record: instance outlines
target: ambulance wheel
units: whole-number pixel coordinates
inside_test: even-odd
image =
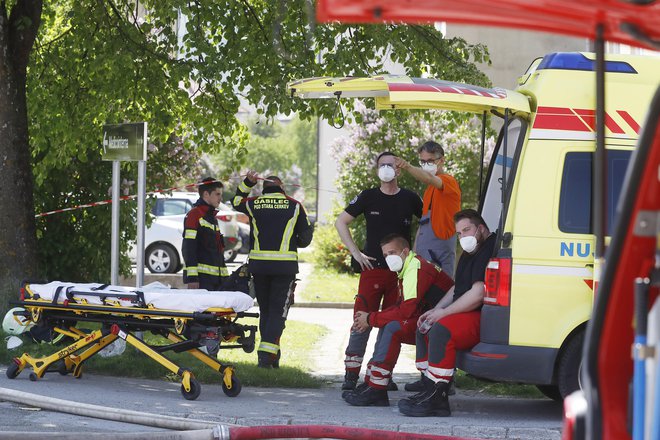
[[[29,375],[29,380],[34,382],[38,380],[38,377],[36,373],[32,372]]]
[[[186,391],[184,386],[181,384],[181,392],[183,396],[186,400],[196,400],[199,396],[201,392],[201,386],[199,382],[195,379],[190,378],[190,391]]]
[[[9,366],[6,371],[6,375],[9,379],[13,379],[17,377],[20,374],[19,367],[16,363],[12,362]]]
[[[564,398],[573,392],[581,388],[580,383],[580,372],[582,364],[582,352],[584,337],[584,333],[582,332],[573,337],[565,346],[561,353],[558,365],[557,378],[557,384],[560,395]]]
[[[232,375],[231,382],[232,387],[229,390],[223,380],[222,385],[222,389],[225,394],[229,397],[235,397],[239,395],[242,389],[242,386],[240,382],[236,377]]]
[[[562,402],[563,400],[562,396],[557,385],[536,385],[537,389],[545,396],[555,401]]]

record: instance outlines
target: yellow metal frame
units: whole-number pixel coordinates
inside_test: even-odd
[[[187,400],[196,398],[201,388],[192,371],[181,367],[134,335],[126,328],[117,324],[112,324],[111,329],[96,330],[88,334],[73,326],[67,328],[53,327],[54,332],[74,339],[73,343],[50,355],[37,358],[26,353],[13,360],[17,366],[15,377],[27,367],[31,367],[30,380],[41,379],[47,371],[57,371],[61,374],[71,373],[76,379],[81,376],[83,363],[100,351],[118,339],[122,339],[173,373],[181,377],[182,392]],[[186,325],[195,319],[194,315],[176,311],[147,308],[136,308],[124,307],[119,304],[114,305],[91,305],[79,298],[69,307],[36,297],[29,288],[25,286],[26,295],[21,305],[29,311],[34,322],[42,320],[48,311],[64,312],[71,315],[72,320],[89,314],[139,319],[158,320],[171,320],[173,329],[168,331],[166,337],[169,341],[176,343],[186,342],[185,338],[181,336]],[[220,362],[197,348],[191,348],[185,351],[212,369],[222,374],[225,394],[234,396],[240,392],[240,384],[235,377],[234,367]],[[213,313],[220,318],[229,319],[238,316],[232,309],[218,308],[208,310],[204,313]],[[225,340],[219,335],[221,342],[234,342],[238,336]],[[232,395],[231,390],[238,385],[237,393]],[[51,368],[55,363],[62,362],[57,368]],[[92,322],[108,322],[100,319]]]

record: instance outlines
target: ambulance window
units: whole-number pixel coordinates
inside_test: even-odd
[[[593,153],[585,152],[573,152],[567,153],[564,165],[561,187],[559,213],[559,227],[561,231],[569,233],[578,233],[585,234],[592,233],[591,222],[592,164]],[[631,151],[609,150],[607,157],[608,167],[607,178],[607,204],[606,229],[609,236],[613,225],[615,212],[629,160]]]
[[[513,179],[515,171],[513,167],[514,160],[520,148],[526,126],[520,119],[512,119],[508,126],[507,135],[506,158],[504,154],[503,141],[503,133],[501,133],[494,151],[486,184],[481,213],[490,230],[494,230],[498,229],[502,212],[503,200],[504,174],[506,177],[506,189],[510,188],[511,183]]]

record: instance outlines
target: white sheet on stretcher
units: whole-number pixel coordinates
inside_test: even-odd
[[[236,312],[244,312],[253,306],[253,299],[247,294],[237,291],[210,291],[203,289],[172,289],[162,283],[154,282],[142,287],[138,290],[144,294],[145,303],[157,309],[173,310],[185,312],[201,312],[215,308],[221,308],[232,309]],[[129,300],[135,296],[138,289],[130,287],[110,285],[101,290],[96,290],[103,284],[97,283],[75,283],[54,281],[47,284],[30,284],[29,287],[32,292],[38,294],[42,299],[53,300],[58,287],[62,286],[58,299],[58,303],[63,303],[67,298],[66,291],[70,286],[75,293],[74,297],[85,299],[88,304],[103,305],[102,299],[97,295],[105,293],[125,293],[127,299],[113,298],[107,300],[118,301],[123,307],[132,307],[136,305]]]

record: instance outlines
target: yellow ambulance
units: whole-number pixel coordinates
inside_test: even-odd
[[[491,114],[504,120],[487,174],[479,209],[492,231],[497,231],[497,247],[486,273],[486,296],[482,311],[480,344],[459,356],[459,368],[475,376],[497,381],[535,384],[547,397],[559,400],[579,387],[579,373],[585,326],[591,314],[594,295],[594,236],[592,230],[592,171],[595,146],[595,54],[581,53],[552,53],[536,60],[520,78],[515,91],[497,88],[490,89],[434,79],[391,75],[379,75],[367,78],[310,78],[287,84],[293,96],[304,98],[374,98],[376,109],[442,109]],[[660,56],[606,55],[606,90],[605,120],[606,138],[605,229],[608,235],[614,225],[614,214],[626,169],[652,96],[660,84]]]

